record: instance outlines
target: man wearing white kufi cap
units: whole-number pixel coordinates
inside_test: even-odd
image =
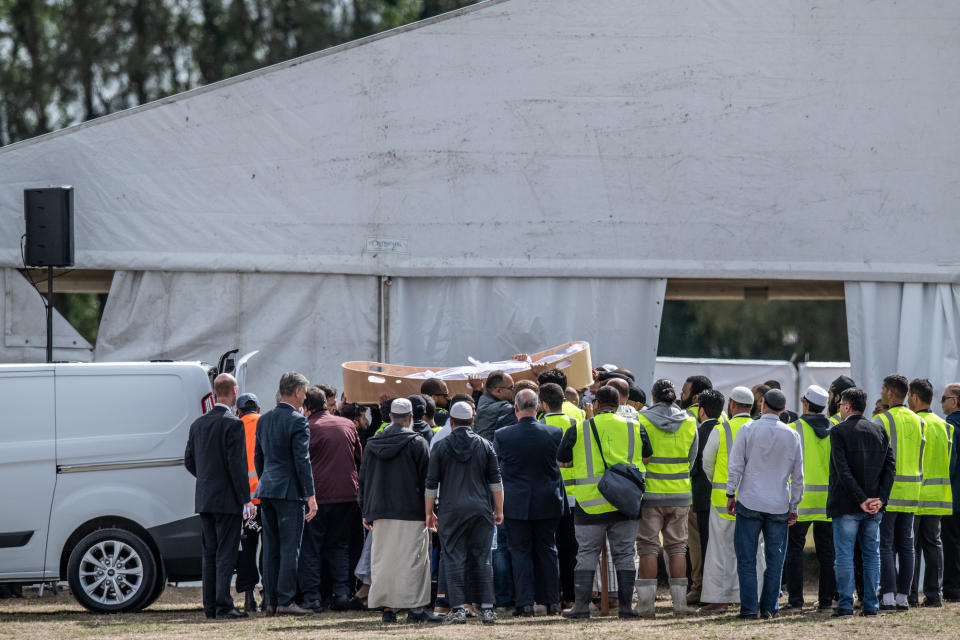
[[[738,431],[752,420],[750,413],[755,399],[750,388],[740,386],[734,388],[730,394],[727,409],[728,418],[721,416],[720,421],[709,436],[702,455],[702,465],[705,475],[712,479],[711,504],[708,543],[703,569],[702,588],[700,601],[706,605],[701,609],[707,611],[726,611],[730,603],[740,602],[740,594],[734,543],[735,519],[727,513],[726,487],[728,475],[727,464],[728,456]],[[757,566],[758,586],[765,568],[764,547],[762,542],[758,545]]]
[[[814,542],[819,566],[818,603],[822,611],[829,610],[834,603],[836,588],[834,565],[835,560],[832,524],[826,513],[831,447],[829,434],[832,423],[823,412],[829,401],[829,392],[817,385],[811,385],[805,392],[802,399],[802,416],[791,424],[800,436],[803,453],[804,479],[804,491],[802,499],[798,506],[798,522],[789,529],[787,554],[784,570],[789,599],[786,609],[800,610],[803,605],[803,580],[804,548],[809,527],[813,525]]]

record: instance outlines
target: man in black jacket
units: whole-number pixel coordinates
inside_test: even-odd
[[[852,615],[854,586],[853,553],[854,541],[860,541],[865,579],[862,615],[877,615],[879,608],[878,596],[880,563],[879,556],[879,524],[882,516],[881,512],[888,499],[893,485],[895,472],[895,457],[884,428],[866,419],[862,414],[866,407],[866,392],[855,387],[842,392],[839,406],[842,422],[830,430],[831,446],[827,515],[833,519],[833,532],[838,601],[835,617]]]
[[[711,432],[717,425],[726,400],[720,391],[712,389],[702,389],[696,395],[695,401],[699,403],[691,406],[697,410],[698,430],[698,453],[691,472],[692,496],[692,503],[688,516],[688,545],[690,557],[690,587],[686,602],[691,605],[700,603],[703,575],[703,569],[709,537],[709,514],[711,507],[712,478],[707,476],[703,468],[703,452]]]
[[[383,607],[382,622],[396,622],[396,610],[408,610],[407,622],[439,622],[443,619],[428,612],[423,608],[431,601],[430,538],[423,515],[423,495],[430,455],[429,445],[423,437],[412,431],[412,404],[406,397],[392,400],[389,412],[391,423],[368,441],[363,453],[359,477],[358,500],[363,516],[364,526],[371,531],[371,584],[368,597],[368,608]]]
[[[302,374],[289,372],[282,375],[279,385],[279,401],[276,407],[259,417],[255,445],[255,469],[259,479],[256,495],[261,501],[261,517],[263,529],[263,580],[265,596],[264,612],[268,615],[304,615],[311,612],[294,602],[297,590],[299,556],[304,523],[313,519],[317,512],[314,483],[309,454],[310,433],[307,419],[301,412],[309,383]],[[308,510],[304,515],[304,502]]]
[[[462,624],[466,622],[465,603],[480,601],[482,622],[493,625],[497,620],[493,609],[494,597],[491,549],[495,524],[503,522],[503,487],[496,456],[491,445],[471,430],[473,410],[467,403],[457,403],[451,409],[450,417],[452,432],[432,449],[425,489],[425,519],[430,529],[439,532],[442,544],[443,562],[446,569],[447,595],[451,609],[444,620],[444,624]],[[440,485],[443,493],[438,517],[433,513]],[[471,587],[471,594],[466,593],[468,583]]]
[[[200,516],[202,548],[202,595],[204,612],[207,618],[230,619],[249,617],[236,609],[230,591],[230,582],[236,563],[244,508],[253,511],[247,477],[247,460],[243,422],[231,413],[230,407],[236,403],[238,390],[236,380],[228,374],[221,374],[214,381],[216,403],[213,409],[199,418],[191,425],[184,456],[185,468],[197,478],[195,493],[195,509]]]

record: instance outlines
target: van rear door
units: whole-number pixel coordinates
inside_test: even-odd
[[[52,366],[0,367],[0,410],[4,414],[0,420],[0,490],[3,496],[0,514],[0,579],[42,574],[43,569],[51,505],[56,479],[55,440],[56,432],[54,374]]]
[[[256,350],[242,356],[237,362],[234,374],[238,384],[238,395],[247,392],[246,385],[246,380],[247,366],[250,359],[260,352]]]

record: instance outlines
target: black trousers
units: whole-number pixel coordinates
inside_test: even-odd
[[[439,534],[443,545],[442,549],[447,585],[447,598],[451,608],[461,607],[467,603],[493,604],[495,599],[493,583],[492,546],[494,527],[487,517],[478,516],[469,522],[458,523],[454,531],[447,531],[440,525]]]
[[[290,500],[261,498],[261,518],[263,526],[263,546],[264,550],[263,567],[264,601],[266,606],[285,606],[294,601],[297,592],[299,556],[304,523],[304,502],[299,500]]]
[[[299,584],[305,602],[323,601],[322,587],[325,567],[329,572],[333,596],[350,596],[349,578],[350,574],[349,557],[350,532],[358,507],[357,502],[318,504],[318,512],[311,522],[305,524],[299,570]]]
[[[559,577],[561,597],[564,602],[573,603],[575,599],[574,588],[574,573],[578,548],[575,531],[574,517],[572,512],[560,518],[556,532],[556,545],[558,554],[559,572]]]
[[[819,566],[818,601],[821,608],[829,608],[836,595],[836,584],[834,568],[835,553],[833,540],[832,523],[820,521],[808,522],[798,522],[789,528],[787,549],[784,570],[790,605],[801,606],[803,602],[804,547],[809,529],[813,525],[814,544]]]
[[[200,513],[202,554],[202,596],[204,613],[210,617],[227,612],[234,608],[230,585],[231,579],[236,566],[242,519],[241,514]]]
[[[926,600],[931,603],[941,602],[941,586],[943,581],[944,551],[941,539],[941,516],[935,515],[917,515],[914,520],[914,537],[915,555],[914,572],[910,595],[910,599],[914,602],[918,601],[921,553],[925,564],[925,572],[923,590]]]
[[[262,567],[262,550],[260,551],[258,560],[258,548],[260,540],[261,519],[258,506],[257,514],[253,520],[254,528],[246,525],[241,527],[240,540],[240,548],[237,559],[236,581],[235,585],[237,593],[242,593],[254,590],[260,579],[260,567]]]
[[[507,536],[512,562],[515,593],[515,603],[517,607],[531,606],[536,602],[544,605],[557,604],[559,600],[559,573],[558,556],[555,538],[559,518],[531,520],[505,519]]]
[[[955,513],[949,516],[941,516],[941,533],[944,563],[943,576],[943,598],[951,600],[960,600],[960,513]]]

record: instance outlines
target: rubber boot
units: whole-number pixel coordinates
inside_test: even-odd
[[[570,609],[562,612],[563,617],[569,619],[588,619],[590,616],[590,604],[592,599],[594,575],[594,571],[574,571],[574,589],[575,601],[574,606]]]
[[[688,578],[671,578],[669,581],[672,599],[673,603],[674,615],[679,616],[690,614],[696,611],[688,605],[687,598]]]
[[[639,579],[635,582],[638,601],[636,609],[634,610],[638,617],[647,618],[653,618],[655,613],[655,606],[657,583],[657,579]]]
[[[619,604],[618,615],[619,619],[631,619],[640,617],[633,611],[632,605],[632,601],[634,589],[634,584],[636,576],[636,571],[632,570],[618,570],[616,573],[618,588],[618,600]]]

